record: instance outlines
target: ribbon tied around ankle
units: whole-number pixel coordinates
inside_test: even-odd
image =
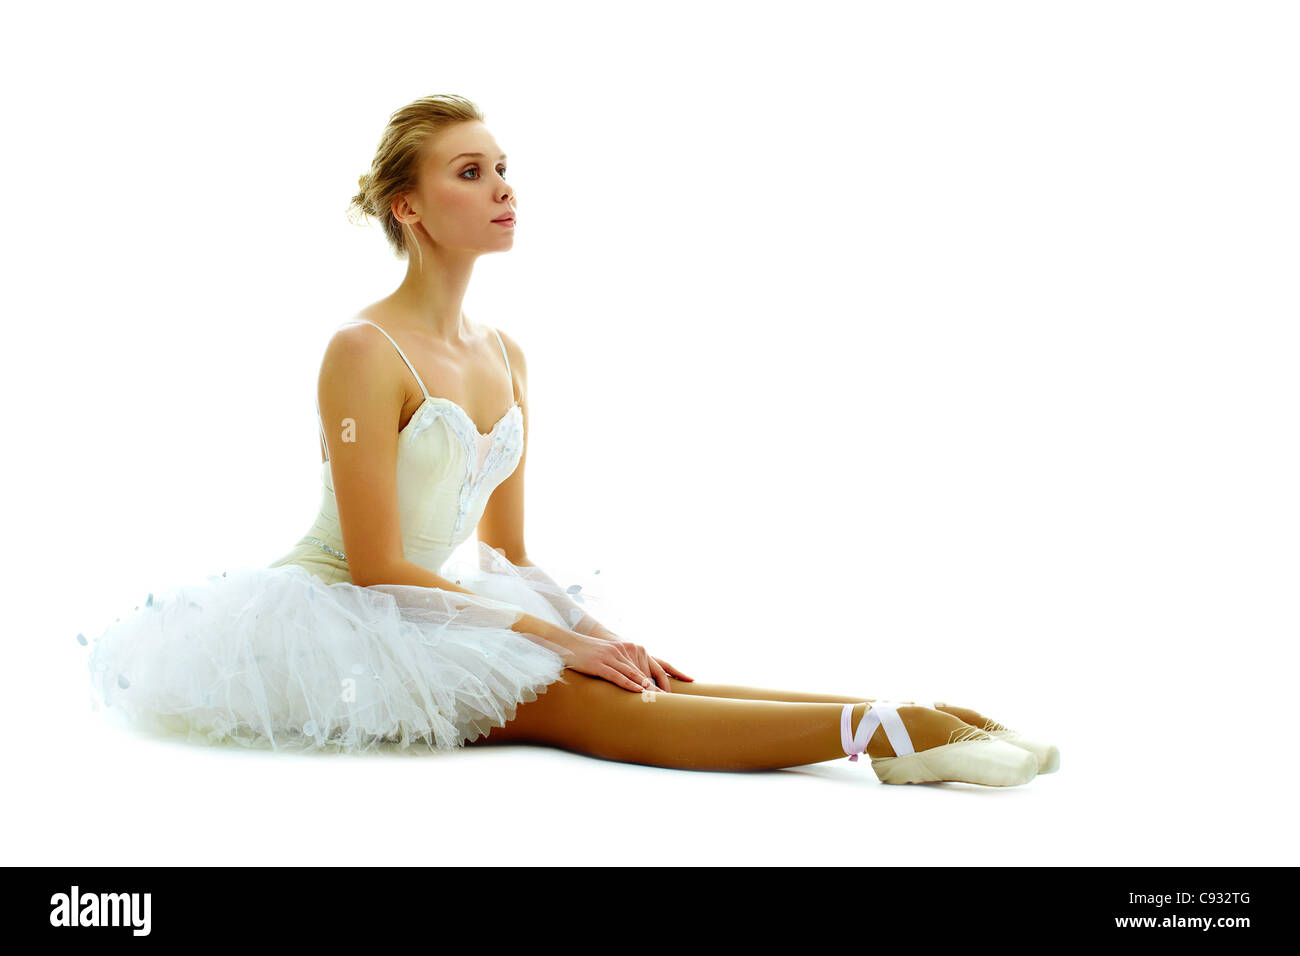
[[[841,728],[842,745],[850,761],[857,762],[859,754],[864,753],[876,727],[881,723],[880,715],[874,707],[868,707],[857,729],[856,735],[852,734],[851,728],[852,710],[855,704],[850,703],[845,705],[842,711]]]

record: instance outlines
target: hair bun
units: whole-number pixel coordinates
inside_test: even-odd
[[[364,174],[358,179],[359,191],[353,198],[352,202],[367,214],[371,213],[368,193],[370,185],[369,174]]]

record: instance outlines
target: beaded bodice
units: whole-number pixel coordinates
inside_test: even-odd
[[[419,384],[424,400],[398,435],[396,478],[403,551],[405,558],[437,574],[453,551],[472,535],[494,489],[514,472],[522,453],[523,435],[522,412],[517,400],[486,434],[480,433],[467,411],[451,400],[430,395],[417,372],[392,337],[375,323],[359,319],[380,329],[397,350]],[[322,489],[319,513],[309,533],[278,563],[331,564],[340,579],[346,578],[346,562],[330,463],[322,462]],[[498,333],[497,337],[509,373],[509,358]]]

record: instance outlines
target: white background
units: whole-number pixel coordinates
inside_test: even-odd
[[[32,4],[10,11],[4,63],[5,563],[8,602],[6,860],[35,864],[613,862],[928,864],[1294,864],[1297,471],[1297,14],[1289,4],[1129,2],[1075,3],[306,4]],[[319,501],[315,374],[329,332],[402,281],[379,225],[353,226],[345,211],[391,112],[435,91],[471,97],[506,153],[520,211],[514,249],[478,260],[465,311],[514,335],[528,356],[532,421],[527,478],[528,554],[555,577],[599,586],[622,633],[703,681],[967,705],[1061,747],[1062,770],[1015,789],[880,786],[865,763],[831,762],[759,775],[676,772],[537,748],[479,749],[426,760],[292,759],[134,740],[89,710],[86,637],[153,592],[237,565],[266,566],[306,533]],[[351,840],[337,838],[338,821],[366,821]],[[627,824],[664,837],[622,840]]]

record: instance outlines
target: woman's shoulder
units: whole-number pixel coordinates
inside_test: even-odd
[[[401,328],[401,319],[383,313],[382,308],[372,305],[355,313],[332,330],[325,348],[326,354],[338,362],[349,365],[386,364],[384,356],[393,351],[388,337],[390,325]],[[496,352],[498,339],[505,349],[512,370],[521,374],[526,373],[526,359],[523,349],[515,337],[500,326],[493,326],[476,320],[466,314],[465,319],[472,335]]]
[[[395,354],[385,334],[378,329],[357,316],[341,324],[331,331],[324,346],[321,364],[322,372],[331,371],[347,375],[369,378],[373,376],[385,377],[392,363],[391,359]]]
[[[354,313],[335,326],[330,335],[326,348],[336,346],[346,349],[375,349],[386,345],[391,351],[390,336],[402,334],[394,331],[403,327],[399,317],[386,311],[382,303],[374,303]]]
[[[380,337],[380,329],[388,330],[388,317],[381,312],[376,312],[375,306],[368,306],[338,323],[331,332],[331,341],[334,336],[343,335],[357,341],[367,341],[372,338]]]
[[[501,341],[507,353],[512,371],[516,371],[522,373],[526,371],[526,363],[524,353],[521,347],[514,337],[507,333],[504,329],[497,327],[494,331]]]

